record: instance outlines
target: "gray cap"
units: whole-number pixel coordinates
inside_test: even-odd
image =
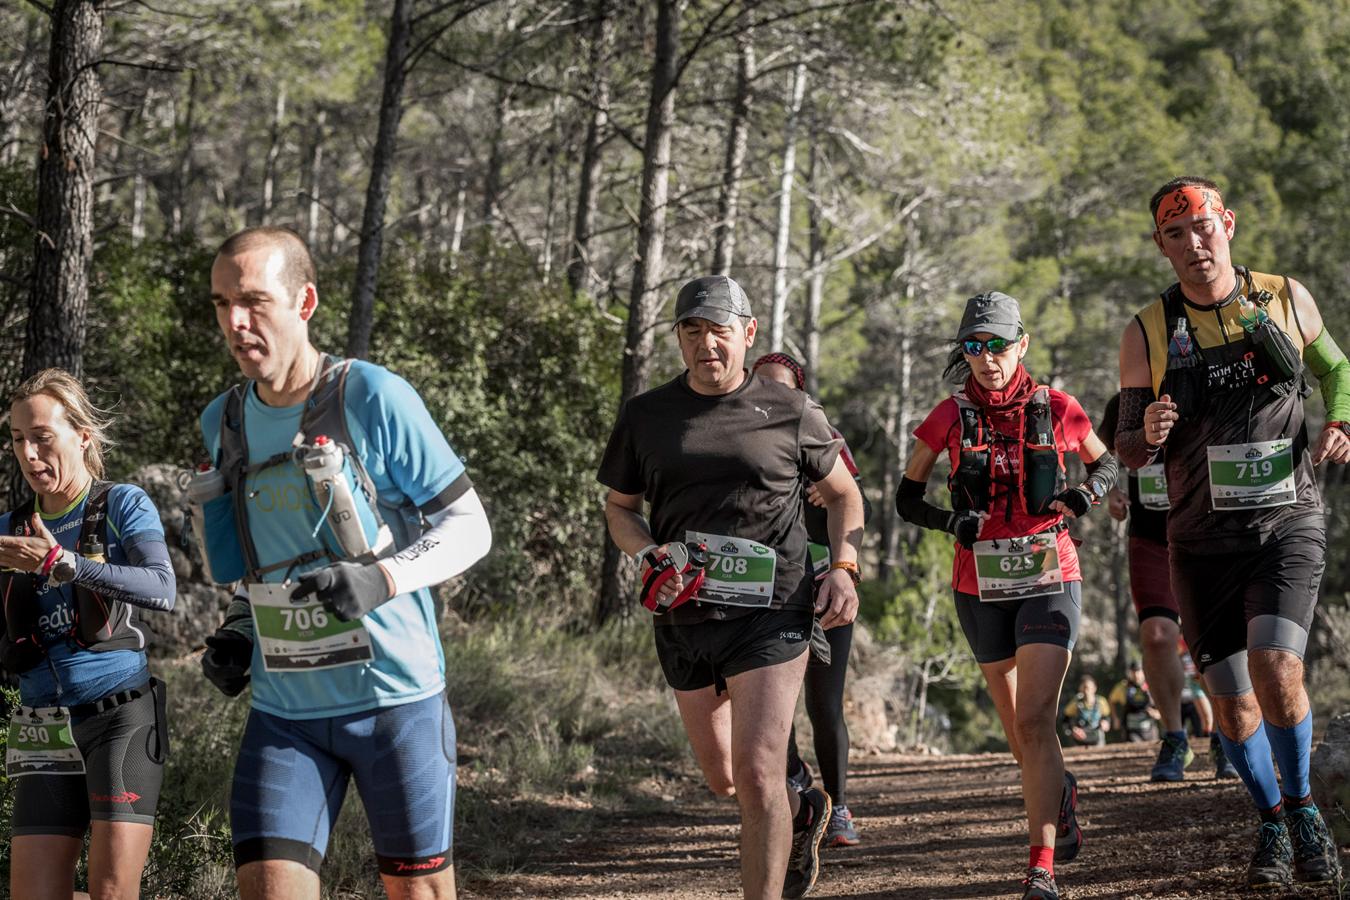
[[[1013,340],[1020,338],[1024,331],[1020,314],[1020,308],[1017,300],[1001,292],[993,291],[974,296],[967,301],[957,338],[963,340],[978,332]]]
[[[690,318],[703,318],[720,325],[727,325],[736,317],[753,317],[749,300],[737,282],[727,276],[717,275],[697,278],[684,285],[679,292],[676,303],[674,325]]]

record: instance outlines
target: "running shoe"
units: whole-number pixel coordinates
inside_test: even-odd
[[[1292,869],[1293,851],[1288,831],[1283,823],[1273,822],[1263,822],[1258,833],[1258,846],[1251,859],[1248,870],[1248,886],[1255,889],[1277,889],[1289,886],[1292,881]]]
[[[1211,733],[1210,753],[1215,765],[1215,779],[1236,779],[1240,777],[1236,769],[1226,755],[1217,732]]]
[[[1072,861],[1078,854],[1083,843],[1083,834],[1076,817],[1078,798],[1076,779],[1071,772],[1066,769],[1064,775],[1064,786],[1059,814],[1054,857],[1056,863],[1064,863]],[[1051,882],[1053,888],[1053,878]]]
[[[853,818],[848,806],[833,806],[825,837],[825,844],[829,847],[852,846],[857,845],[861,840],[853,824]]]
[[[1341,875],[1337,848],[1323,817],[1316,806],[1286,810],[1286,822],[1293,849],[1294,875],[1297,881],[1304,883],[1321,883],[1337,881]]]
[[[802,831],[794,833],[783,892],[783,898],[804,898],[816,884],[820,869],[820,844],[831,818],[831,802],[828,794],[818,789],[809,788],[801,792],[802,802],[810,804],[812,811],[810,823]]]
[[[1022,883],[1025,888],[1022,900],[1058,900],[1059,896],[1056,884],[1053,875],[1045,869],[1040,867],[1033,867],[1028,870],[1027,876]]]
[[[800,768],[794,772],[790,771],[787,777],[787,784],[793,790],[800,793],[811,787],[813,783],[813,777],[809,766],[802,760],[798,760]]]
[[[1184,780],[1184,770],[1194,759],[1194,755],[1184,735],[1179,739],[1173,736],[1164,734],[1157,759],[1151,770],[1151,782],[1179,782]]]

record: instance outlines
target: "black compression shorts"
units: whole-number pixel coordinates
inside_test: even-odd
[[[168,747],[164,684],[155,680],[150,688],[141,689],[139,697],[85,717],[74,716],[72,733],[85,761],[85,775],[29,775],[16,778],[12,831],[14,836],[51,834],[83,838],[91,820],[152,824],[154,820]]]
[[[696,624],[660,626],[654,628],[657,653],[667,681],[673,689],[687,691],[696,690],[715,685],[719,695],[725,688],[727,678],[752,670],[788,662],[808,650],[815,627],[813,612],[806,610],[769,610],[765,609],[731,620],[710,620]]]
[[[1173,590],[1181,612],[1182,629],[1194,660],[1201,673],[1209,666],[1247,649],[1247,622],[1258,616],[1275,616],[1297,624],[1306,633],[1312,622],[1321,580],[1325,567],[1326,535],[1321,518],[1297,520],[1289,530],[1265,544],[1260,550],[1218,555],[1190,555],[1174,546],[1170,549]]]
[[[1061,593],[1023,599],[981,603],[977,595],[955,592],[955,602],[960,623],[977,662],[984,664],[997,662],[1014,657],[1018,646],[1037,643],[1052,644],[1073,650],[1081,615],[1081,581],[1065,582]]]

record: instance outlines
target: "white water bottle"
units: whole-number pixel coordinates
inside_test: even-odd
[[[193,533],[206,574],[213,581],[217,581],[212,571],[208,548],[204,509],[208,502],[223,495],[226,490],[225,478],[221,472],[207,463],[203,463],[188,481],[186,492],[188,497]]]
[[[303,466],[313,486],[315,495],[323,516],[337,540],[344,559],[352,559],[369,553],[372,548],[366,537],[355,498],[343,470],[344,454],[342,448],[325,435],[319,435],[306,450],[303,459]]]

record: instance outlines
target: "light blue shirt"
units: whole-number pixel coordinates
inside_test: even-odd
[[[88,703],[148,681],[148,666],[143,650],[119,650],[97,652],[81,649],[69,636],[75,620],[75,599],[72,585],[49,587],[45,579],[38,582],[37,601],[39,605],[38,630],[47,652],[45,661],[19,676],[22,703],[29,706],[67,706]],[[163,528],[157,510],[140,486],[117,483],[110,488],[107,500],[108,525],[105,558],[114,565],[128,565],[127,549],[146,539],[164,542]],[[62,547],[75,551],[84,517],[86,493],[73,506],[55,515],[42,514],[43,523]],[[0,534],[10,534],[10,513],[0,514]],[[140,611],[134,609],[130,627],[139,628],[135,617]]]
[[[444,659],[430,590],[424,589],[394,597],[361,618],[372,640],[372,662],[314,671],[266,672],[259,645],[255,642],[252,666],[252,705],[266,713],[298,719],[333,717],[412,702],[444,690]],[[357,360],[350,369],[345,389],[346,421],[355,452],[360,456],[381,502],[381,513],[400,547],[406,542],[405,527],[391,507],[426,504],[464,474],[464,467],[431,417],[419,395],[405,380],[377,365]],[[262,568],[322,548],[320,539],[313,536],[321,514],[304,470],[292,460],[256,472],[247,479],[249,528]],[[244,405],[244,424],[251,465],[289,449],[300,427],[304,404],[281,408],[266,406],[250,385]],[[220,426],[226,395],[220,395],[202,412],[201,428],[212,459],[218,459]],[[323,559],[293,567],[290,578],[330,563]],[[264,574],[263,581],[280,583],[288,574],[284,567]]]

